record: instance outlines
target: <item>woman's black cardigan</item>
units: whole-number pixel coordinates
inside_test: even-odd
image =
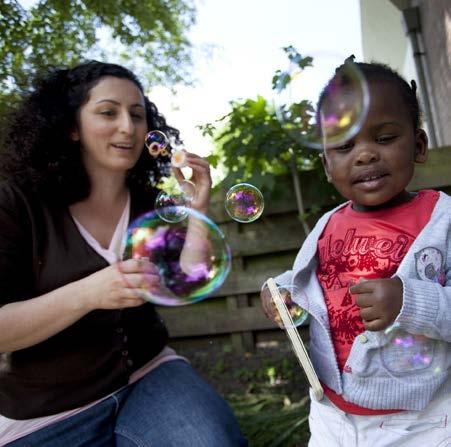
[[[120,310],[95,310],[56,335],[31,347],[8,353],[0,353],[0,414],[13,419],[26,419],[49,415],[78,407],[93,401],[127,384],[130,375],[160,352],[167,342],[168,334],[163,322],[151,304],[147,303],[138,307]],[[0,306],[37,297],[69,283],[80,279],[108,266],[108,262],[92,249],[79,232],[66,206],[58,205],[57,201],[45,200],[40,195],[23,185],[13,181],[6,181],[0,185]],[[131,219],[152,206],[154,198],[131,193]]]

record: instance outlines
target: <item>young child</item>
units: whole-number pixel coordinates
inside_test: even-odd
[[[322,161],[328,179],[348,201],[322,216],[298,253],[293,269],[275,278],[278,285],[294,285],[305,293],[291,298],[310,313],[310,354],[312,362],[325,391],[322,401],[312,399],[309,420],[311,435],[309,447],[318,447],[447,446],[451,439],[451,379],[449,374],[451,354],[451,197],[441,192],[424,190],[414,193],[405,190],[414,173],[414,163],[424,163],[427,158],[427,136],[420,126],[420,116],[415,84],[410,85],[386,65],[355,63],[369,85],[370,103],[367,117],[359,132],[342,146],[329,147],[326,138]],[[261,295],[264,311],[270,317],[275,315],[268,289],[264,287]]]

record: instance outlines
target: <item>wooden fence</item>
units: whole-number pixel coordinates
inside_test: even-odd
[[[218,194],[213,200],[211,216],[225,234],[232,251],[232,270],[223,286],[207,299],[194,305],[174,308],[160,307],[159,312],[169,328],[172,344],[179,348],[188,347],[198,349],[214,343],[220,346],[226,343],[231,344],[235,352],[252,351],[257,343],[276,339],[281,339],[285,336],[274,324],[266,318],[261,309],[259,295],[261,285],[268,277],[276,275],[291,267],[295,256],[305,237],[301,224],[298,218],[293,190],[289,179],[280,179],[286,183],[285,193],[277,199],[265,204],[265,211],[260,219],[250,224],[242,224],[229,219],[223,208],[223,194]],[[451,147],[429,150],[429,159],[426,164],[417,166],[414,178],[409,186],[410,190],[430,188],[451,192]],[[302,188],[305,193],[304,202],[307,210],[314,205],[326,209],[333,205],[331,199],[318,194],[317,181],[313,173],[305,173],[300,176]],[[312,218],[310,222],[312,226],[317,218]]]

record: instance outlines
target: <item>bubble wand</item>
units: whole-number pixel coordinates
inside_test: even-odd
[[[290,340],[294,351],[298,360],[306,375],[311,388],[313,392],[314,398],[318,401],[323,398],[323,390],[301,338],[297,330],[290,314],[282,298],[273,277],[267,280],[267,285],[282,321],[285,329]]]

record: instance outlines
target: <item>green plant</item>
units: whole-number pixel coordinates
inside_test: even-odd
[[[111,0],[39,0],[29,8],[24,8],[17,0],[0,0],[0,33],[2,41],[0,47],[0,117],[6,113],[13,102],[31,88],[30,81],[42,69],[49,66],[72,65],[86,58],[93,58],[123,63],[140,74],[141,78],[147,81],[147,86],[162,82],[171,85],[190,80],[191,46],[187,36],[195,16],[194,2],[190,0],[144,0],[140,1],[130,0],[115,1]],[[101,42],[106,36],[110,36],[107,44]]]
[[[250,445],[254,447],[300,447],[306,445],[309,437],[308,422],[308,406],[309,398],[306,396],[298,402],[293,403],[285,396],[269,394],[246,394],[244,395],[234,395],[228,396],[228,400]]]
[[[211,137],[215,143],[215,151],[208,159],[214,167],[220,166],[227,174],[219,186],[227,189],[238,182],[247,181],[270,195],[283,193],[278,188],[277,175],[291,175],[300,219],[305,233],[309,232],[307,218],[314,210],[307,212],[304,206],[302,190],[299,175],[306,171],[316,171],[323,185],[327,185],[321,166],[318,151],[309,148],[293,138],[278,118],[275,108],[271,101],[260,96],[255,99],[244,99],[230,102],[231,111],[214,123],[208,123],[200,127],[204,135]],[[288,105],[293,127],[301,125],[307,132],[313,129],[314,108],[307,99]],[[310,56],[303,57],[293,46],[283,48],[289,60],[301,71],[312,65],[313,60]],[[281,92],[291,83],[291,74],[289,70],[277,70],[272,81],[273,90]],[[332,191],[326,186],[326,190]]]

